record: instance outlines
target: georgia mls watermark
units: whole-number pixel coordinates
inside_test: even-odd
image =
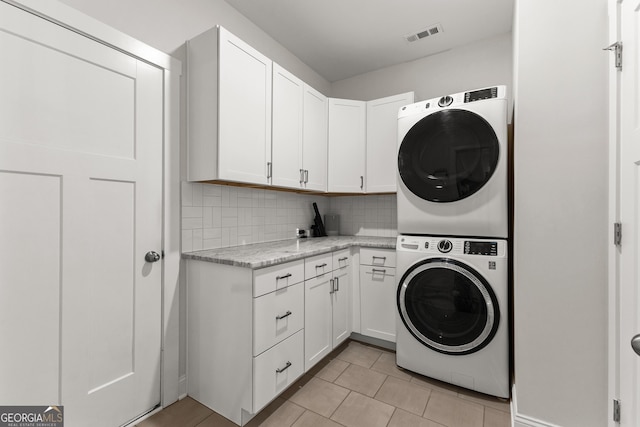
[[[0,406],[0,427],[63,427],[64,421],[63,406]]]

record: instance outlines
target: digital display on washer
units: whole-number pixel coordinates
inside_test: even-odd
[[[467,103],[476,101],[481,100],[495,98],[498,96],[498,90],[496,86],[491,88],[483,89],[475,91],[467,92],[465,93],[464,102]]]
[[[498,254],[497,242],[471,241],[465,241],[464,246],[464,254],[479,255],[497,256]]]

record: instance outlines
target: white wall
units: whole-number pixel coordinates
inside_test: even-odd
[[[515,233],[514,241],[515,347],[515,384],[517,392],[516,426],[529,426],[532,419],[564,427],[605,427],[608,404],[607,397],[607,213],[608,152],[607,143],[607,53],[601,50],[607,43],[607,4],[601,0],[532,1],[516,0],[514,36],[515,128]]]
[[[172,54],[187,40],[216,25],[221,25],[268,57],[272,59],[322,93],[329,93],[330,83],[319,75],[250,21],[222,0],[111,0],[107,1],[89,0],[60,0],[63,2],[135,38],[168,54]]]
[[[512,80],[512,42],[511,33],[479,41],[438,54],[331,83],[331,97],[369,100],[414,90],[416,96],[416,102],[452,93],[499,84],[507,85],[509,94],[511,94]]]

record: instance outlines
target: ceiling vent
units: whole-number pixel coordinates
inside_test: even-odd
[[[414,42],[428,37],[437,35],[442,33],[443,31],[441,24],[440,23],[431,25],[424,29],[412,34],[406,35],[403,37],[409,42]]]

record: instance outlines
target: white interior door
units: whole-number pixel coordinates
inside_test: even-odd
[[[0,3],[0,47],[4,65],[0,69],[0,335],[17,350],[0,352],[0,401],[4,404],[36,405],[49,404],[65,405],[65,426],[119,426],[160,404],[161,304],[161,263],[145,262],[146,251],[161,252],[162,218],[163,71],[6,3]]]
[[[640,356],[633,351],[631,344],[632,337],[640,333],[640,271],[638,262],[640,239],[640,78],[639,64],[640,0],[622,0],[620,4],[620,29],[623,46],[623,68],[620,74],[619,106],[620,176],[620,220],[622,224],[623,235],[619,261],[619,347],[618,351],[619,363],[619,379],[621,410],[621,427],[635,427],[640,425]]]

